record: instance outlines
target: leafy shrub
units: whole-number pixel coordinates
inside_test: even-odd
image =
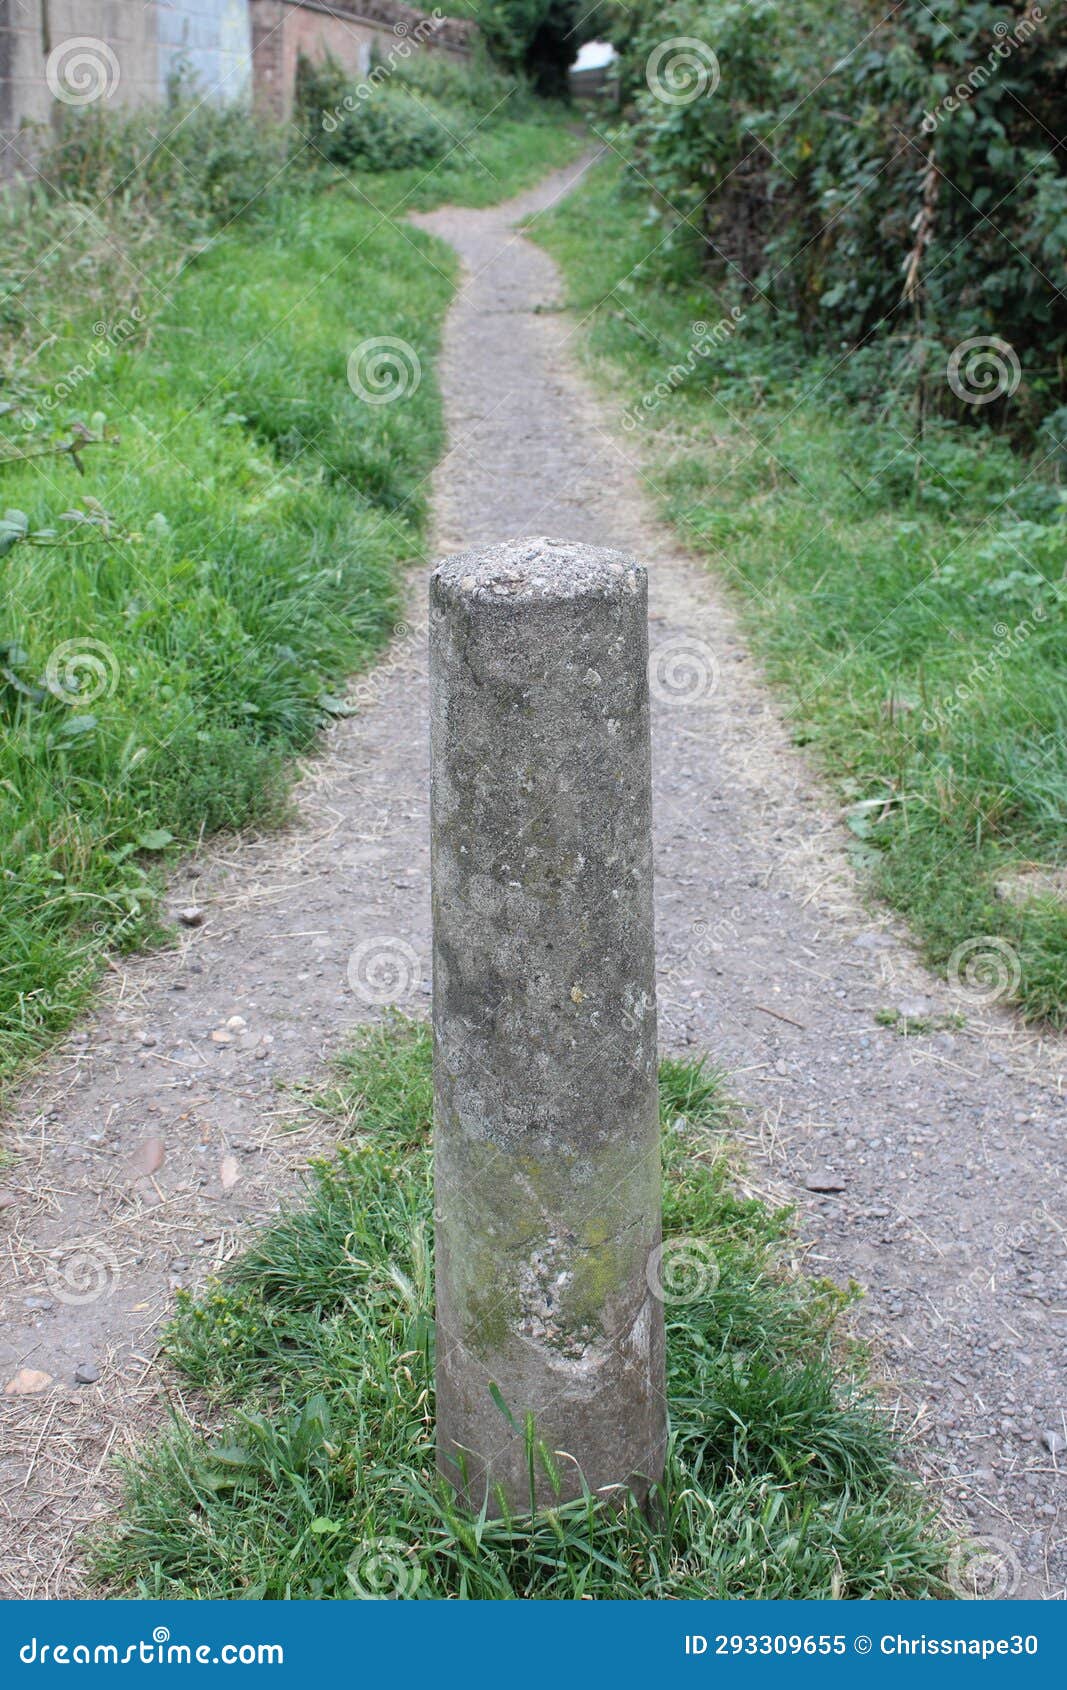
[[[312,152],[341,168],[357,166],[376,172],[435,163],[455,144],[447,122],[435,112],[434,104],[388,82],[376,87],[370,82],[352,83],[333,60],[317,66],[301,59],[297,81],[298,122]]]
[[[1067,304],[1058,284],[1067,250],[1067,172],[1055,137],[1062,129],[1067,14],[1016,0],[944,0],[935,10],[916,0],[885,9],[873,0],[847,0],[832,9],[815,0],[683,0],[665,12],[648,1],[615,32],[626,54],[635,162],[684,240],[699,239],[708,261],[772,307],[778,331],[789,324],[836,353],[863,346],[867,357],[851,371],[852,381],[965,416],[992,418],[1027,433],[1066,398]],[[665,99],[645,85],[650,56],[661,44],[681,35],[698,39],[716,54],[719,84],[689,101]],[[1000,340],[1020,366],[992,404],[971,405],[946,380],[948,355],[975,336]]]

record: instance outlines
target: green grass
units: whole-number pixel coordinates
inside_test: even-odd
[[[653,1526],[634,1507],[615,1513],[587,1498],[530,1517],[490,1520],[466,1516],[434,1474],[430,1035],[418,1024],[401,1021],[366,1033],[343,1062],[337,1086],[321,1103],[347,1140],[334,1160],[313,1166],[305,1204],[266,1228],[201,1299],[184,1298],[165,1344],[173,1364],[197,1394],[201,1428],[180,1417],[129,1466],[126,1517],[96,1549],[96,1574],[111,1590],[146,1597],[249,1598],[349,1598],[375,1594],[421,1598],[940,1597],[946,1548],[881,1411],[863,1393],[857,1356],[835,1330],[848,1295],[797,1270],[788,1213],[739,1196],[721,1142],[730,1116],[720,1077],[699,1062],[664,1061],[659,1075],[666,1165],[665,1235],[690,1240],[719,1270],[683,1287],[693,1300],[667,1301],[671,1431],[661,1517]]]
[[[89,213],[80,202],[11,207],[1,309],[15,349],[4,362],[0,462],[0,627],[0,1080],[9,1075],[77,1012],[108,948],[125,949],[153,938],[161,859],[205,832],[275,821],[284,810],[290,758],[339,707],[335,690],[382,645],[395,619],[402,565],[420,554],[429,475],[444,440],[434,369],[441,323],[456,283],[450,250],[403,223],[409,209],[447,199],[479,205],[515,192],[573,154],[579,139],[555,123],[499,116],[435,169],[332,179],[292,166],[247,217],[212,234],[201,206],[168,219],[167,200],[112,198]],[[406,342],[407,395],[389,404],[364,403],[345,379],[350,352],[378,336]],[[129,148],[147,157],[142,128],[92,134],[78,165],[89,181],[123,180]],[[227,118],[219,171],[236,171],[235,145],[251,192],[276,166]],[[195,134],[181,170],[157,151],[182,187],[195,162]],[[91,435],[76,459],[66,446]]]
[[[837,783],[855,839],[853,854],[880,893],[909,918],[930,959],[961,980],[975,1002],[1011,996],[1028,1019],[1067,1026],[1067,903],[1035,869],[1056,870],[1067,862],[1067,675],[1063,622],[1067,541],[1063,490],[1051,479],[1053,463],[1017,456],[988,429],[928,421],[920,438],[889,392],[877,414],[850,398],[850,378],[865,357],[817,362],[807,356],[791,328],[750,300],[740,324],[704,338],[711,355],[690,355],[701,322],[714,328],[738,300],[697,272],[692,252],[648,214],[647,195],[623,183],[616,163],[601,167],[533,231],[564,268],[593,373],[619,397],[635,454],[644,452],[649,480],[678,532],[729,583],[772,678],[783,688],[798,743],[811,745]]]

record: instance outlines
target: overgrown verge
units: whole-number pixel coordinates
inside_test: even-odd
[[[491,84],[493,110],[475,109],[484,87],[449,106],[447,78],[433,96],[441,147],[425,166],[376,173],[327,160],[304,128],[270,131],[238,109],[217,110],[190,97],[164,112],[73,122],[41,167],[48,185],[1,203],[4,346],[0,398],[0,653],[0,1079],[71,1018],[96,974],[105,947],[129,948],[153,934],[161,855],[205,832],[276,818],[283,808],[291,752],[308,745],[321,721],[343,709],[335,690],[386,638],[395,613],[400,565],[419,552],[429,472],[442,446],[441,419],[433,365],[455,271],[448,251],[402,223],[407,210],[445,198],[480,203],[514,192],[572,154],[578,140],[528,99]]]
[[[648,181],[615,158],[588,179],[535,230],[564,267],[595,375],[622,397],[622,427],[645,457],[650,483],[685,542],[708,558],[732,587],[771,675],[785,689],[798,743],[813,745],[842,795],[856,859],[974,1006],[1011,999],[1030,1020],[1067,1025],[1067,691],[1063,626],[1067,529],[1060,472],[1043,441],[1031,457],[1013,451],[1002,434],[928,414],[921,434],[890,393],[877,411],[856,400],[846,359],[807,351],[762,304],[739,293],[729,273],[709,274],[687,236],[672,242],[649,212]]]
[[[1048,450],[1067,434],[1067,300],[1061,284],[1067,247],[1067,170],[1063,151],[1067,13],[1060,0],[897,0],[891,7],[869,0],[676,0],[615,6],[605,0],[621,48],[629,119],[616,138],[651,192],[660,235],[689,243],[713,276],[725,275],[772,314],[781,350],[815,346],[848,364],[848,385],[880,410],[888,397],[906,401],[919,425],[930,412],[1000,423],[1025,440],[1040,430]]]
[[[200,1392],[204,1429],[180,1419],[129,1468],[126,1519],[97,1552],[97,1574],[113,1589],[151,1597],[252,1598],[926,1597],[950,1593],[941,1580],[947,1551],[883,1413],[864,1395],[856,1357],[835,1334],[848,1295],[803,1274],[793,1260],[788,1213],[739,1196],[721,1142],[730,1117],[719,1076],[699,1062],[664,1061],[659,1076],[666,1170],[665,1234],[687,1242],[699,1272],[680,1275],[667,1302],[671,1434],[661,1519],[653,1526],[637,1510],[609,1511],[590,1497],[529,1517],[485,1521],[460,1512],[434,1472],[430,1039],[425,1027],[399,1021],[366,1033],[343,1062],[337,1088],[320,1102],[350,1137],[335,1159],[312,1168],[306,1204],[267,1228],[202,1299],[185,1298],[165,1343],[174,1366]]]

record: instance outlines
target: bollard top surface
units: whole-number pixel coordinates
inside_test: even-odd
[[[570,541],[538,536],[515,539],[453,555],[439,563],[431,575],[432,586],[452,599],[498,602],[510,600],[531,603],[593,597],[622,598],[643,592],[647,578],[645,569],[626,553]]]

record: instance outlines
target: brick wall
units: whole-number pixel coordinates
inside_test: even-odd
[[[416,10],[396,0],[251,0],[255,99],[258,107],[275,118],[290,116],[297,62],[301,55],[317,63],[330,56],[356,77],[366,74],[373,45],[381,58],[395,51],[423,50],[443,52],[455,58],[466,58],[472,50],[477,31],[469,23]]]

